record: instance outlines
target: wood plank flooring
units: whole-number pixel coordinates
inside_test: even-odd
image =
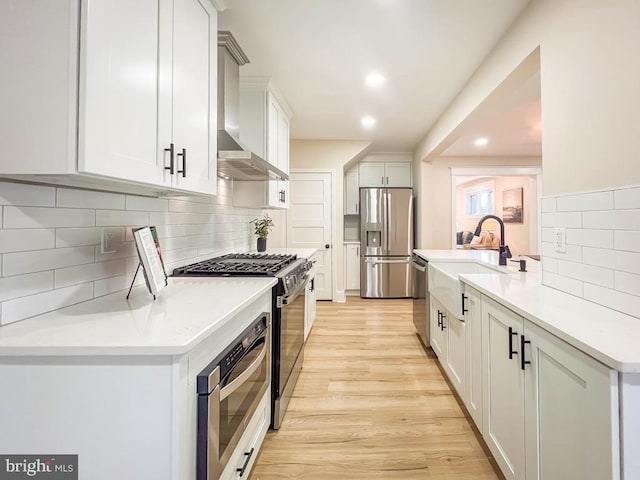
[[[318,316],[305,349],[304,366],[280,431],[269,431],[251,475],[250,480],[299,479],[414,479],[481,480],[502,478],[494,469],[490,455],[483,450],[471,426],[438,367],[433,353],[427,354],[416,335],[412,320],[411,300],[366,300],[350,296],[345,304],[318,302]]]

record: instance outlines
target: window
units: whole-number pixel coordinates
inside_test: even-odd
[[[476,216],[494,213],[494,192],[493,187],[487,187],[481,189],[465,192],[465,212],[467,216]]]

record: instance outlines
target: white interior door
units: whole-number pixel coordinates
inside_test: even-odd
[[[290,174],[290,204],[287,215],[288,234],[287,239],[287,248],[312,248],[317,250],[316,258],[317,262],[316,267],[315,286],[318,300],[332,300],[332,261],[333,257],[331,219],[332,180],[330,173],[313,173],[299,172]]]

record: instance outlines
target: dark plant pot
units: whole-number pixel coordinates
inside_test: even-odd
[[[258,252],[262,252],[266,251],[267,241],[267,239],[265,238],[259,238],[261,237],[257,238],[257,250]]]

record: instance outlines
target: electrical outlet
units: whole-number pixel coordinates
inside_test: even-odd
[[[566,227],[556,227],[554,230],[554,237],[555,251],[559,253],[566,253]]]
[[[117,245],[122,242],[122,228],[102,228],[101,233],[101,254],[112,253],[117,250]]]

